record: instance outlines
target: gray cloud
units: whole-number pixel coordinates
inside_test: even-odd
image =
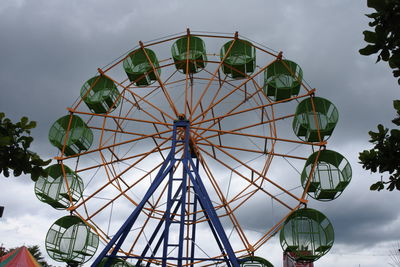
[[[368,20],[363,14],[370,12],[363,2],[335,1],[249,1],[244,4],[239,1],[136,1],[84,1],[17,1],[5,0],[0,5],[0,74],[1,90],[0,107],[9,117],[16,119],[26,115],[39,124],[33,133],[35,141],[33,148],[45,157],[53,157],[58,151],[47,142],[47,135],[50,125],[59,117],[67,114],[66,109],[79,95],[80,88],[85,81],[96,74],[96,69],[105,65],[137,45],[139,40],[148,41],[171,34],[185,31],[186,29],[233,33],[234,31],[276,50],[282,50],[287,58],[298,62],[303,69],[305,78],[317,91],[317,95],[330,99],[340,110],[340,121],[327,147],[337,150],[348,158],[352,164],[354,173],[353,182],[340,198],[332,202],[322,204],[311,200],[309,206],[320,209],[331,219],[336,231],[336,248],[350,247],[353,252],[400,238],[394,228],[398,225],[399,212],[389,205],[399,200],[395,193],[379,192],[369,192],[368,187],[374,180],[368,172],[364,172],[358,165],[357,152],[369,147],[367,132],[381,122],[391,127],[390,121],[394,115],[391,100],[398,97],[398,87],[387,66],[382,63],[374,64],[376,58],[359,56],[358,49],[363,47],[362,33],[367,27]],[[0,200],[7,205],[6,214],[17,221],[21,219],[21,214],[35,216],[36,212],[42,219],[47,215],[49,225],[64,213],[49,211],[48,207],[36,200],[32,194],[18,198],[12,196],[21,190],[25,192],[30,190],[28,179],[21,177],[15,183],[0,181]],[[254,220],[243,223],[250,229],[261,230],[269,219],[255,208],[242,211],[241,220],[251,215]],[[337,256],[328,254],[325,258],[335,260]],[[255,206],[263,202],[255,199],[251,202]],[[6,242],[17,244],[9,238]],[[333,266],[331,261],[325,266]],[[218,48],[217,44],[209,46]]]

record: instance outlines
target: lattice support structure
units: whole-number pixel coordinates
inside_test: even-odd
[[[145,260],[150,267],[149,259],[158,260],[162,263],[162,266],[167,266],[167,262],[176,262],[176,266],[182,266],[184,261],[189,261],[192,265],[197,261],[223,261],[228,266],[239,267],[239,262],[234,252],[205,187],[199,173],[199,163],[196,153],[190,145],[190,122],[185,119],[181,119],[174,122],[171,150],[150,187],[144,197],[135,209],[95,261],[91,266],[96,266],[105,258],[109,259],[105,262],[105,266],[110,266],[112,259],[118,258],[117,254],[147,202],[162,182],[168,178],[168,191],[166,209],[163,218],[158,224],[142,253],[141,256],[124,256],[124,258],[138,258],[137,266]],[[196,228],[196,216],[200,212],[203,212],[215,240],[220,248],[222,257],[217,258],[196,258],[195,250]],[[178,242],[173,243],[169,235],[171,224],[179,224],[179,235]],[[184,244],[187,239],[191,240],[190,257],[184,256]],[[177,256],[171,257],[168,252],[171,247],[177,247],[178,251]],[[183,144],[183,154],[178,156],[176,152],[176,148],[179,143]],[[177,163],[182,164],[182,173],[176,172]],[[155,253],[161,248],[162,244],[162,257],[155,257]],[[194,195],[193,199],[188,199],[188,190],[193,190]],[[184,229],[188,226],[191,228],[190,237],[185,236],[185,231],[187,236],[190,232]],[[188,205],[192,207],[190,214],[187,209]],[[154,249],[150,251],[150,246],[155,244]],[[202,208],[199,212],[198,208]],[[177,188],[174,193],[174,188]]]

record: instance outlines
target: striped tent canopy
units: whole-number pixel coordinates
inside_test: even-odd
[[[0,258],[0,267],[41,267],[41,266],[31,254],[25,246],[22,246],[22,247],[15,249],[9,253]]]

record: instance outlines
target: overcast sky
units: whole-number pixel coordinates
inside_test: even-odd
[[[391,100],[399,98],[399,87],[388,66],[384,63],[375,64],[375,57],[360,56],[357,51],[364,46],[362,31],[368,28],[366,1],[336,0],[320,0],[180,1],[135,1],[119,0],[115,1],[93,0],[82,1],[40,0],[33,1],[19,0],[0,0],[0,83],[1,87],[0,110],[15,120],[25,116],[37,121],[39,126],[32,132],[35,139],[33,147],[43,158],[52,158],[58,151],[48,143],[47,132],[53,121],[66,113],[65,108],[74,102],[84,81],[93,76],[96,70],[136,46],[139,40],[146,41],[185,31],[188,26],[191,30],[232,33],[236,31],[249,38],[279,51],[301,65],[306,80],[322,96],[331,100],[339,108],[340,120],[328,145],[347,157],[353,168],[353,180],[341,197],[334,201],[326,203],[312,202],[312,207],[317,208],[326,214],[334,225],[336,234],[334,247],[328,254],[316,262],[314,266],[361,266],[365,267],[388,266],[390,251],[399,239],[400,212],[394,204],[399,202],[400,194],[396,192],[369,192],[369,185],[380,177],[363,170],[358,163],[358,152],[369,148],[368,131],[374,130],[378,122],[392,128],[390,121],[395,115]],[[50,225],[62,215],[36,199],[29,177],[9,178],[0,178],[0,205],[5,206],[4,216],[0,220],[0,242],[6,247],[39,244],[44,252],[44,239]],[[281,266],[282,252],[275,237],[260,255],[266,257],[276,266]]]

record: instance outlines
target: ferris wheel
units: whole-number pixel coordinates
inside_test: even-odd
[[[325,148],[338,120],[338,110],[329,100],[315,96],[316,91],[305,82],[300,66],[277,52],[238,34],[191,32],[186,32],[147,42],[143,42],[105,67],[99,69],[95,76],[87,80],[81,88],[80,97],[68,110],[68,114],[54,122],[49,133],[49,141],[60,150],[56,163],[47,169],[49,176],[40,178],[35,186],[35,192],[39,199],[57,209],[66,210],[70,214],[59,219],[51,226],[46,238],[46,249],[53,259],[66,262],[72,266],[87,262],[96,252],[99,244],[104,245],[92,266],[202,266],[219,264],[229,266],[272,266],[267,260],[254,256],[279,230],[282,247],[289,257],[299,261],[313,261],[327,253],[332,246],[334,237],[332,225],[322,213],[307,207],[309,195],[316,200],[329,201],[338,197],[351,180],[351,168],[347,160],[337,152]]]

